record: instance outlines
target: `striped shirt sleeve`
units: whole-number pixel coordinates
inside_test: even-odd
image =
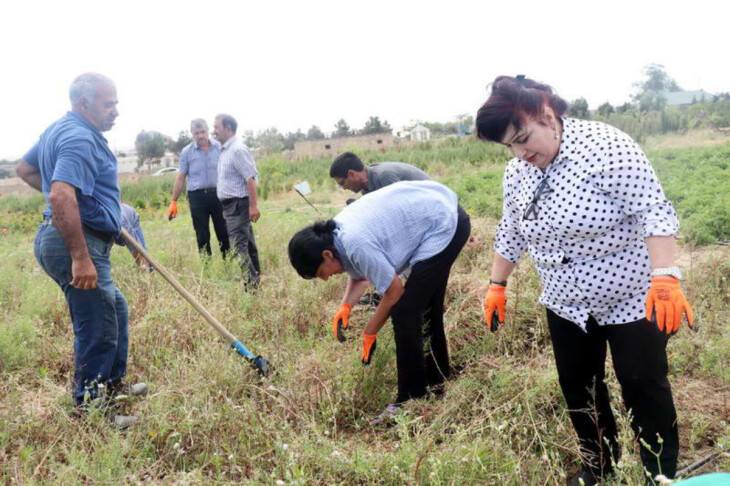
[[[249,150],[245,147],[239,147],[234,155],[234,163],[237,170],[245,181],[258,175],[255,162]]]

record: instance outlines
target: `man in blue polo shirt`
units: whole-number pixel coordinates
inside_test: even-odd
[[[70,88],[71,111],[49,126],[19,164],[17,174],[28,183],[43,192],[47,203],[43,223],[39,226],[34,245],[35,256],[43,270],[60,286],[65,295],[73,322],[75,366],[73,394],[76,405],[82,407],[101,395],[100,387],[119,391],[127,366],[128,340],[128,312],[126,300],[111,278],[110,250],[121,229],[120,192],[117,180],[117,162],[102,133],[111,129],[118,114],[116,88],[110,79],[96,73],[88,73],[77,76]],[[122,427],[137,422],[137,417],[117,416],[114,421]]]
[[[182,192],[183,186],[187,180],[187,194],[199,252],[205,252],[209,257],[211,253],[209,222],[212,220],[222,257],[225,258],[230,247],[229,237],[222,207],[217,195],[216,189],[219,159],[221,152],[221,147],[218,142],[209,138],[207,123],[202,119],[196,119],[191,121],[191,131],[194,141],[185,147],[180,154],[180,167],[178,176],[173,187],[172,198],[167,214],[168,220],[174,219],[177,215],[177,201]]]

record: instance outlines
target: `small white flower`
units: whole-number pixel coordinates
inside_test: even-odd
[[[340,457],[342,455],[339,451],[335,450],[331,453],[331,457]]]
[[[284,485],[286,484],[285,481],[279,479],[279,480],[276,481],[276,484],[282,486],[280,485]]]
[[[324,435],[328,436],[330,435],[330,431],[329,430],[325,430],[324,433]]]
[[[181,443],[177,442],[173,445],[173,449],[179,449],[180,445],[180,444]]]
[[[287,450],[289,447],[289,445],[285,443],[284,442],[281,446],[281,447],[283,450]]]
[[[234,461],[234,455],[232,454],[231,453],[228,457],[228,459],[232,461],[233,459]]]
[[[548,456],[549,455],[544,454],[541,458],[543,462],[549,462],[550,460]]]

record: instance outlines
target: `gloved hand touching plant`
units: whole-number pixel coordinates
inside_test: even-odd
[[[368,334],[363,331],[363,344],[361,356],[361,361],[363,365],[370,365],[372,357],[377,345],[377,334]]]
[[[340,342],[345,342],[346,340],[343,330],[348,328],[349,324],[349,318],[352,308],[350,304],[344,303],[339,306],[338,311],[334,318],[332,322],[333,330],[333,334],[336,340]]]
[[[483,304],[485,320],[490,331],[495,332],[499,329],[500,325],[504,324],[505,316],[506,298],[505,291],[507,286],[495,284],[490,284],[488,291]]]

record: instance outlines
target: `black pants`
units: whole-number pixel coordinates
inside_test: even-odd
[[[444,330],[443,315],[444,298],[451,267],[470,235],[471,227],[468,215],[459,207],[456,233],[447,247],[438,254],[414,265],[405,287],[405,292],[392,309],[390,314],[394,329],[398,375],[398,393],[396,402],[400,403],[407,400],[424,396],[429,388],[440,385],[450,374],[448,347]],[[424,349],[424,337],[427,345]]]
[[[214,229],[222,256],[225,258],[230,248],[230,244],[222,207],[217,197],[215,188],[197,190],[188,192],[188,198],[199,252],[205,252],[208,256],[212,255],[210,240],[209,220],[212,219]]]
[[[666,346],[669,338],[645,319],[626,324],[599,326],[591,316],[585,333],[577,324],[560,317],[548,308],[547,315],[561,388],[567,403],[570,417],[579,439],[583,463],[599,477],[611,472],[611,458],[618,462],[620,452],[617,440],[617,427],[610,407],[608,391],[604,381],[607,343],[610,347],[615,371],[620,384],[625,405],[632,413],[632,427],[635,433],[649,445],[657,457],[640,444],[640,454],[644,467],[654,475],[661,473],[672,479],[675,475],[679,445],[676,414],[667,373]],[[657,434],[662,438],[663,444],[658,443]]]
[[[243,198],[234,198],[221,201],[225,217],[229,238],[233,244],[236,253],[240,258],[243,271],[247,273],[247,282],[255,285],[259,283],[261,271],[257,247],[256,245],[251,222],[249,218],[249,197]]]

